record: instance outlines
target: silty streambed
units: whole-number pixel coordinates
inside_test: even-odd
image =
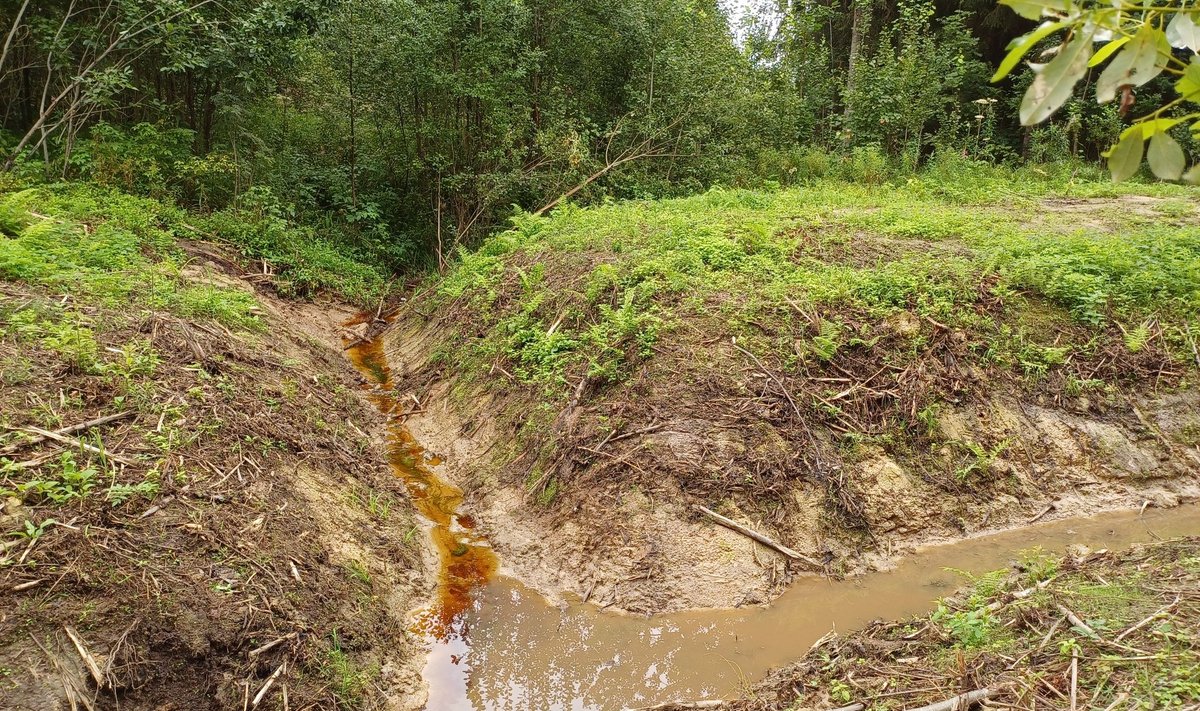
[[[498,562],[488,543],[472,533],[473,522],[457,513],[463,493],[437,477],[398,417],[401,407],[391,390],[390,374],[378,341],[351,347],[350,359],[375,386],[372,399],[390,417],[389,452],[394,471],[404,480],[419,512],[430,522],[441,566],[437,599],[414,616],[413,631],[423,638],[429,651],[423,674],[429,686],[428,711],[591,711],[647,706],[669,701],[729,698],[773,668],[796,659],[831,628],[845,633],[877,619],[901,618],[925,612],[965,581],[956,570],[977,574],[1007,566],[1020,551],[1036,547],[1058,553],[1071,543],[1115,550],[1159,538],[1200,534],[1200,505],[1192,504],[1173,509],[1107,513],[1091,517],[1057,521],[922,549],[906,557],[894,570],[839,582],[813,576],[802,578],[769,607],[697,611],[645,617],[605,612],[593,605],[570,602],[555,607],[516,580],[497,574]]]

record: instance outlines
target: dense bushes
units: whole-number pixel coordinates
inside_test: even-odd
[[[1029,83],[1028,71],[994,86],[989,75],[1024,22],[1006,7],[930,0],[863,0],[831,5],[766,3],[735,28],[717,0],[623,0],[599,4],[583,0],[535,0],[531,2],[424,0],[278,4],[272,0],[239,0],[182,12],[178,3],[160,3],[144,17],[123,3],[88,8],[61,37],[46,34],[67,9],[57,2],[39,4],[17,19],[12,49],[0,61],[24,61],[33,83],[0,66],[0,95],[9,100],[0,117],[0,143],[14,173],[39,180],[82,179],[206,212],[248,212],[257,226],[221,224],[250,250],[270,254],[293,273],[297,290],[318,281],[300,262],[333,262],[332,250],[392,271],[446,262],[459,245],[473,245],[518,209],[536,211],[567,193],[578,203],[689,195],[716,185],[757,188],[835,178],[874,184],[958,157],[995,164],[1097,157],[1120,131],[1124,120],[1112,106],[1098,107],[1086,92],[1049,125],[1029,131],[1016,125],[1017,101]],[[1172,88],[1163,78],[1139,88],[1138,103],[1157,102]],[[63,90],[62,105],[48,105],[34,84]],[[114,50],[93,67],[89,48],[112,42]],[[293,257],[302,241],[330,253]],[[110,34],[119,26],[141,28],[136,37]],[[370,276],[347,290],[370,292]]]

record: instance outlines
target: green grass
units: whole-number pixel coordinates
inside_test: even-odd
[[[250,206],[240,209],[229,209],[212,214],[201,223],[205,231],[218,240],[229,244],[251,259],[265,259],[279,273],[274,281],[282,293],[291,296],[307,296],[323,292],[332,293],[350,303],[363,307],[374,306],[385,296],[389,288],[383,266],[369,263],[370,256],[356,254],[347,247],[336,245],[318,237],[312,229],[293,225],[283,218],[279,209],[268,202],[256,203],[249,201]]]
[[[584,209],[568,205],[543,218],[518,214],[511,227],[465,255],[437,289],[442,303],[466,303],[482,321],[471,356],[486,369],[498,358],[508,359],[520,380],[546,383],[565,382],[565,374],[582,362],[593,376],[618,380],[682,322],[706,315],[720,315],[734,335],[763,340],[754,325],[789,311],[822,315],[818,333],[796,348],[792,341],[761,343],[751,350],[772,350],[785,364],[806,357],[829,361],[840,347],[871,345],[850,323],[839,322],[839,312],[877,321],[905,312],[972,333],[983,358],[1037,376],[1062,363],[1073,345],[1039,340],[1065,322],[1100,329],[1112,326],[1135,330],[1151,321],[1165,324],[1164,338],[1182,354],[1193,336],[1187,326],[1200,312],[1200,230],[1185,187],[1088,181],[1032,170],[1014,171],[949,164],[901,183],[872,186],[824,180],[778,192],[717,189],[685,199],[625,202]],[[1138,207],[1091,208],[1085,219],[1070,210],[1050,210],[1041,201],[1049,197],[1117,198],[1127,195],[1152,195],[1159,201]]]
[[[307,296],[325,292],[355,304],[374,306],[388,289],[383,271],[317,237],[309,230],[294,227],[267,205],[256,204],[237,210],[227,210],[208,215],[189,214],[171,204],[85,183],[61,183],[32,186],[0,186],[0,234],[7,238],[0,241],[0,278],[24,281],[66,291],[113,306],[131,302],[188,317],[210,317],[234,328],[255,329],[253,296],[239,290],[187,283],[179,272],[189,259],[178,247],[179,238],[224,242],[252,260],[266,260],[272,267],[277,288],[288,296]]]
[[[183,216],[177,209],[149,199],[79,184],[36,187],[0,195],[0,278],[31,284],[110,308],[138,307],[169,311],[184,317],[210,318],[231,327],[255,331],[260,325],[253,312],[258,303],[253,296],[241,290],[190,283],[179,273],[186,260],[174,245]]]
[[[342,645],[339,635],[335,629],[331,638],[331,644],[321,669],[331,685],[331,690],[340,702],[351,707],[357,706],[369,688],[373,678],[379,671],[374,668],[363,669],[356,665]]]

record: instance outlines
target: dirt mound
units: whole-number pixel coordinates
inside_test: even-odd
[[[360,383],[343,357],[337,324],[352,315],[341,306],[287,302],[259,292],[258,329],[229,329],[214,319],[181,317],[167,310],[123,309],[13,282],[0,282],[0,306],[8,326],[0,342],[5,384],[0,393],[6,499],[0,519],[6,537],[0,551],[0,681],[5,709],[203,709],[332,707],[346,703],[402,709],[419,705],[419,656],[406,638],[404,614],[426,593],[425,571],[401,485],[391,477],[380,442],[366,433],[380,418],[359,393]],[[207,288],[252,292],[232,259],[206,256],[183,269],[183,280]],[[74,352],[44,334],[72,323]],[[32,437],[33,428],[66,433]],[[71,428],[97,419],[101,425]]]
[[[1169,300],[1094,317],[1075,307],[1041,271],[1055,245],[1022,233],[995,235],[997,212],[915,202],[859,213],[818,207],[799,198],[716,194],[675,203],[616,206],[524,225],[489,242],[437,288],[404,308],[386,339],[399,386],[411,403],[410,430],[445,461],[447,477],[462,485],[507,570],[551,596],[566,590],[604,605],[641,612],[765,602],[801,572],[841,575],[883,565],[913,546],[1054,517],[1144,505],[1171,506],[1200,495],[1200,404],[1188,338],[1169,322],[1180,314]],[[695,504],[708,506],[818,561],[821,569],[785,558],[696,514]],[[934,262],[918,255],[928,238],[940,245]],[[1102,235],[1071,242],[1069,249],[1091,250]],[[994,268],[1000,252],[1017,261],[1009,271]],[[1076,269],[1081,257],[1053,254],[1055,260]],[[751,203],[747,213],[730,209],[735,199]]]

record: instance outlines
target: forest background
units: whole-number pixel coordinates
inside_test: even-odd
[[[227,0],[57,0],[10,2],[0,16],[0,153],[8,182],[79,180],[164,200],[213,217],[209,227],[254,255],[295,270],[298,289],[314,289],[330,264],[304,272],[303,264],[347,258],[379,270],[364,278],[372,284],[413,267],[445,267],[459,246],[470,247],[518,211],[543,212],[566,198],[579,203],[692,194],[712,186],[771,188],[830,176],[869,183],[902,178],[919,170],[966,172],[979,165],[1036,165],[1047,171],[1092,171],[1129,122],[1173,97],[1173,77],[1163,73],[1125,100],[1098,104],[1092,69],[1050,122],[1022,127],[1019,106],[1036,73],[1023,66],[993,83],[1011,41],[1039,24],[992,0],[805,0],[718,2],[714,0]],[[1059,39],[1044,34],[1023,57],[1053,56]],[[1182,125],[1174,134],[1189,154],[1195,154],[1195,140]]]

